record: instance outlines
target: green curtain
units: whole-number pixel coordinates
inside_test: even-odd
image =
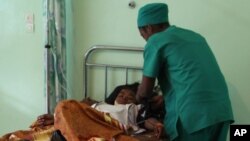
[[[46,75],[45,82],[45,92],[48,100],[47,101],[47,112],[49,113],[53,113],[55,107],[58,102],[62,100],[67,98],[66,72],[66,16],[65,18],[66,14],[65,0],[43,0],[44,10],[43,14],[46,34],[45,35],[45,77]]]

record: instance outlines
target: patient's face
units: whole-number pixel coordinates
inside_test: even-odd
[[[115,103],[122,104],[127,104],[136,103],[135,93],[131,90],[127,89],[123,89],[119,92],[118,96],[117,96],[115,101],[117,102]]]

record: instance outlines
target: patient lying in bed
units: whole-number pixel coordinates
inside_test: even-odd
[[[63,135],[67,140],[81,136],[81,138],[88,138],[88,136],[94,136],[93,133],[101,137],[110,138],[111,136],[106,136],[112,134],[112,138],[113,137],[118,135],[112,133],[111,128],[104,123],[108,121],[104,119],[112,119],[111,121],[119,122],[119,125],[111,125],[112,127],[116,127],[116,131],[119,130],[119,134],[131,135],[138,131],[142,127],[154,131],[157,138],[160,138],[163,134],[164,131],[162,123],[155,117],[149,117],[145,112],[142,106],[143,105],[136,105],[137,103],[135,98],[136,90],[132,87],[136,84],[119,87],[110,95],[116,98],[112,100],[106,99],[107,103],[99,102],[94,101],[88,98],[81,101],[84,105],[79,102],[71,101],[65,101],[58,104],[60,105],[56,107],[55,114],[55,128],[61,131]],[[88,117],[92,117],[92,114],[94,114],[98,120],[93,123],[93,119]],[[65,119],[62,123],[59,119],[57,123],[57,117]],[[89,105],[96,110],[91,110],[85,104]],[[108,113],[109,117],[105,117],[106,115],[100,112]],[[93,113],[84,113],[83,111],[95,112]],[[69,120],[74,118],[78,118],[75,120]],[[103,131],[108,131],[108,133],[103,133]],[[73,126],[75,128],[68,129]],[[96,111],[101,111],[97,114]],[[72,116],[73,113],[77,115]],[[113,103],[115,105],[109,105]],[[100,126],[104,124],[106,126]],[[154,113],[150,113],[151,115]],[[65,114],[70,113],[72,114]],[[81,113],[78,112],[81,111]],[[88,133],[85,132],[88,131]]]
[[[115,138],[119,140],[136,140],[135,138],[131,138],[128,134],[132,134],[136,131],[142,127],[151,130],[155,131],[155,135],[159,138],[163,135],[163,126],[161,122],[155,117],[145,117],[145,111],[143,112],[143,107],[140,105],[136,105],[135,95],[136,91],[135,91],[130,87],[134,85],[126,85],[117,92],[111,96],[115,95],[115,99],[111,100],[106,98],[106,102],[110,104],[114,104],[114,106],[109,105],[92,100],[89,98],[85,99],[80,102],[73,100],[68,100],[60,102],[57,106],[55,112],[55,118],[51,115],[45,115],[39,116],[37,121],[30,128],[40,128],[51,126],[52,130],[60,130],[64,137],[68,140],[89,140],[93,137],[94,138],[99,138],[101,137],[107,139]],[[121,114],[112,114],[112,109],[111,112],[106,111],[112,107],[120,107],[118,108],[114,108],[113,111],[118,109],[118,113],[122,111],[123,108],[127,109],[123,115],[130,115],[130,116],[118,118]]]

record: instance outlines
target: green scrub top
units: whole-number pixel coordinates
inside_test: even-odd
[[[231,120],[233,122],[233,115],[227,87],[224,77],[210,48],[205,39],[200,35],[192,31],[184,29],[175,26],[171,26],[163,31],[152,35],[148,40],[144,52],[144,58],[143,75],[149,77],[157,78],[163,93],[165,103],[166,113],[167,113],[164,119],[164,124],[166,131],[170,136],[171,140],[178,136],[176,128],[177,120],[181,120],[185,129],[190,133],[194,132],[220,122]]]

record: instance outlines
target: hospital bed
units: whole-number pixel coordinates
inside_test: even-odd
[[[100,45],[96,45],[94,46],[93,46],[85,53],[84,58],[84,62],[83,67],[84,65],[84,79],[83,77],[84,83],[84,97],[86,98],[90,96],[91,96],[91,88],[95,89],[95,88],[91,86],[95,85],[96,87],[96,82],[93,82],[91,73],[92,72],[96,69],[101,70],[99,73],[104,74],[103,79],[97,79],[103,81],[104,86],[98,86],[98,88],[102,87],[104,90],[104,95],[100,97],[106,99],[109,95],[109,88],[108,84],[110,83],[113,72],[115,73],[116,69],[122,72],[119,77],[120,79],[121,77],[125,79],[122,83],[126,83],[127,84],[135,81],[137,80],[132,80],[130,79],[136,78],[135,75],[139,75],[138,79],[141,79],[142,72],[142,68],[143,48],[141,47],[130,47],[122,46]],[[141,134],[135,135],[135,138],[139,139],[141,141],[161,141],[154,136],[153,132],[146,132]],[[107,53],[109,58],[113,59],[109,61],[103,61],[105,57],[101,58],[98,63],[98,59],[94,59],[95,57],[98,58],[98,55],[104,55],[101,53]],[[126,63],[120,63],[124,61],[125,60],[124,59],[129,62],[129,65],[126,61]],[[122,55],[126,56],[128,56],[123,59]],[[137,64],[134,62],[138,61],[139,63]],[[129,56],[132,55],[131,57]],[[114,58],[117,57],[119,58]]]

